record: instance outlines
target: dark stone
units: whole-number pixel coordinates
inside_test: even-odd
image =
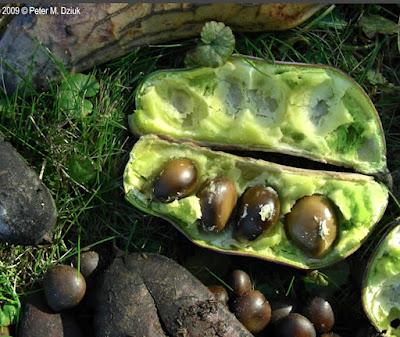
[[[35,295],[28,299],[26,303],[24,304],[18,330],[19,332],[18,337],[25,337],[83,337],[81,330],[72,315],[65,313],[55,313],[46,305],[43,296]]]
[[[97,309],[94,323],[97,337],[121,337],[130,336],[153,337],[166,337],[159,321],[156,306],[153,299],[139,274],[134,271],[127,268],[122,258],[117,258],[104,275],[104,279],[102,287],[99,292]]]
[[[15,244],[38,244],[48,232],[52,229],[56,222],[57,214],[55,203],[48,189],[41,181],[33,170],[29,168],[24,160],[12,146],[8,143],[3,141],[0,135],[0,241],[3,241]]]
[[[252,336],[227,308],[224,304],[216,301],[212,293],[198,280],[185,269],[170,259],[156,254],[133,254],[126,256],[117,257],[104,275],[103,283],[99,291],[94,323],[97,337],[125,337],[129,336],[152,337],[163,337],[167,336],[184,337],[248,337]]]

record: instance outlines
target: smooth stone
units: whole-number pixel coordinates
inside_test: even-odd
[[[49,191],[39,178],[37,174],[29,167],[21,156],[9,143],[4,141],[0,135],[0,241],[23,245],[36,244],[41,242],[45,235],[49,233],[56,223],[57,213],[55,203]]]
[[[18,330],[19,332],[18,336],[23,337],[83,337],[83,335],[73,316],[66,313],[55,313],[46,305],[43,297],[39,295],[34,295],[28,299],[23,308]]]

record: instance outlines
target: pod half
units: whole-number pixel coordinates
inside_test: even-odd
[[[144,136],[134,145],[124,175],[124,186],[127,200],[139,209],[167,220],[183,233],[193,242],[203,247],[230,254],[245,255],[285,264],[302,269],[318,268],[326,266],[345,258],[357,249],[369,234],[384,212],[388,201],[388,192],[386,186],[377,182],[371,177],[357,174],[307,170],[288,167],[260,160],[240,157],[225,153],[215,151],[189,143],[167,141],[153,135]],[[198,170],[199,186],[205,181],[223,175],[235,183],[236,190],[239,196],[250,186],[262,185],[269,186],[278,192],[281,204],[281,217],[274,227],[253,241],[243,243],[236,240],[233,233],[234,225],[230,225],[220,233],[205,232],[198,223],[202,216],[199,198],[195,193],[166,204],[153,199],[153,182],[170,158],[186,158],[194,162]],[[337,240],[327,254],[320,258],[314,258],[306,255],[287,238],[284,225],[285,217],[291,210],[296,201],[306,196],[320,193],[330,199],[336,208],[339,221]]]
[[[136,110],[130,118],[131,130],[137,134],[157,134],[176,139],[192,140],[201,144],[225,148],[235,148],[273,152],[279,152],[304,157],[318,161],[352,168],[359,172],[374,175],[387,173],[386,150],[384,135],[378,114],[372,102],[360,86],[352,79],[337,69],[324,65],[285,63],[272,64],[259,59],[237,55],[220,68],[198,68],[186,70],[166,70],[153,73],[138,88],[136,95]]]
[[[396,226],[383,238],[370,260],[364,279],[362,300],[365,312],[374,326],[385,336],[392,337],[400,337],[400,217],[395,221]]]

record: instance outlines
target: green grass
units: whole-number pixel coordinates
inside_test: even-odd
[[[150,251],[163,253],[173,257],[188,267],[208,264],[197,269],[197,274],[210,282],[219,283],[219,279],[227,281],[222,266],[228,258],[230,267],[242,267],[250,271],[258,287],[273,299],[287,294],[298,300],[304,300],[305,295],[318,289],[329,293],[339,308],[354,308],[346,317],[339,317],[338,329],[344,336],[349,335],[354,327],[353,319],[365,320],[360,305],[359,286],[355,280],[357,272],[353,270],[341,285],[329,275],[326,283],[323,276],[330,270],[304,278],[305,274],[272,264],[243,258],[213,257],[212,266],[202,250],[195,248],[169,225],[159,219],[142,214],[125,202],[122,186],[122,173],[134,140],[127,130],[127,117],[134,109],[134,89],[147,74],[157,69],[182,67],[184,54],[195,44],[195,39],[169,45],[141,48],[104,66],[92,70],[100,85],[99,94],[88,99],[93,103],[93,110],[87,117],[81,117],[60,109],[57,98],[61,87],[55,84],[46,92],[19,91],[18,95],[1,98],[0,131],[18,150],[42,177],[55,199],[59,212],[59,216],[52,242],[35,247],[25,247],[0,244],[0,275],[5,275],[20,295],[40,290],[40,281],[47,268],[56,263],[66,263],[81,250],[94,247],[111,252],[114,244],[124,251]],[[378,34],[368,38],[359,25],[360,18],[376,13],[398,23],[399,6],[360,5],[330,6],[300,27],[284,32],[272,32],[257,34],[237,34],[236,52],[274,60],[328,64],[339,68],[357,80],[369,94],[380,113],[388,145],[388,163],[391,172],[400,172],[400,120],[399,105],[400,83],[400,51],[396,34]],[[343,263],[344,268],[365,263],[383,232],[387,230],[391,221],[400,214],[400,205],[392,200],[385,215],[375,233],[358,253]],[[400,196],[397,180],[393,196]]]

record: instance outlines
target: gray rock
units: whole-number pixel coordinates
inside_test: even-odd
[[[155,254],[143,254],[133,253],[129,255],[117,257],[104,275],[103,283],[99,291],[94,323],[97,337],[163,337],[167,336],[180,337],[253,337],[235,317],[224,304],[216,301],[212,293],[198,280],[185,269],[169,258]]]
[[[19,324],[19,337],[83,337],[83,335],[73,316],[67,313],[54,313],[45,303],[44,299],[38,295],[32,295],[23,306],[21,318]]]
[[[0,241],[18,244],[38,244],[48,232],[54,227],[57,217],[56,207],[53,199],[48,189],[41,181],[33,170],[29,168],[24,160],[10,144],[2,140],[0,135]]]
[[[124,337],[128,336],[153,337],[164,337],[166,336],[159,321],[156,306],[153,299],[139,274],[134,270],[127,268],[123,258],[116,258],[113,263],[104,275],[104,279],[102,287],[99,292],[97,309],[94,324],[97,337]]]

